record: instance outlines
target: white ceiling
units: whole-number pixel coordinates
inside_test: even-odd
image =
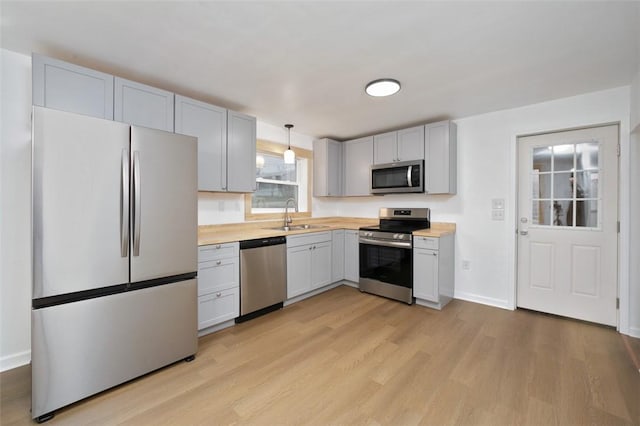
[[[342,139],[444,118],[457,118],[629,84],[638,67],[640,28],[640,2],[333,2],[317,1],[295,2],[57,2],[1,1],[2,47],[27,54],[33,51],[150,84],[257,116],[260,120],[277,125],[292,122],[297,132]],[[363,93],[367,81],[385,77],[399,79],[403,90],[390,98],[372,98]]]

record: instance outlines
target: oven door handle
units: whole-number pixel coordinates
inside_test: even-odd
[[[412,245],[411,242],[406,242],[382,241],[369,239],[360,237],[359,239],[359,243],[364,244],[379,246],[388,247],[394,247],[406,249],[411,249]]]

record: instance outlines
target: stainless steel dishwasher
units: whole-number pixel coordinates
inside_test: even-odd
[[[235,322],[242,322],[281,308],[286,296],[286,237],[273,237],[268,238],[240,241],[240,315]]]

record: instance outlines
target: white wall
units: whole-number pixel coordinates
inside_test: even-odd
[[[621,161],[621,181],[623,200],[627,207],[621,214],[628,230],[628,196],[629,180],[629,86],[519,108],[495,112],[456,120],[458,127],[458,192],[456,196],[400,195],[377,197],[345,198],[334,202],[339,215],[376,217],[378,208],[390,206],[431,207],[433,221],[452,221],[457,223],[456,244],[456,297],[507,308],[514,307],[516,200],[515,176],[516,152],[516,136],[525,134],[611,122],[620,122],[623,157]],[[506,199],[505,221],[491,221],[491,201],[494,197]],[[629,240],[628,233],[621,236],[621,260],[628,264],[628,252]],[[471,270],[461,270],[462,259],[471,261]],[[621,270],[620,279],[628,284],[628,266],[626,271]]]
[[[2,251],[0,275],[0,372],[29,362],[30,358],[31,253],[30,219],[31,105],[31,58],[2,49],[0,53],[1,63],[1,143],[0,147],[2,154],[0,203],[1,219],[0,232]]]
[[[638,220],[640,209],[640,127],[636,127],[636,131],[632,134],[630,139],[631,175],[630,179],[631,185],[631,214],[630,240],[631,244],[630,251],[630,295],[629,304],[630,308],[629,321],[629,334],[640,339],[640,234],[640,222]]]

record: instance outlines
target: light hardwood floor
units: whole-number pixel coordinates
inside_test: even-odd
[[[57,412],[50,424],[253,424],[257,425],[310,424],[369,424],[392,425],[419,424],[482,424],[579,425],[640,424],[640,378],[618,333],[611,329],[526,311],[508,311],[456,300],[439,312],[415,305],[411,306],[370,295],[343,286],[268,315],[200,339],[199,352],[194,363],[181,362]],[[1,374],[1,424],[29,424],[30,382],[28,366]]]

